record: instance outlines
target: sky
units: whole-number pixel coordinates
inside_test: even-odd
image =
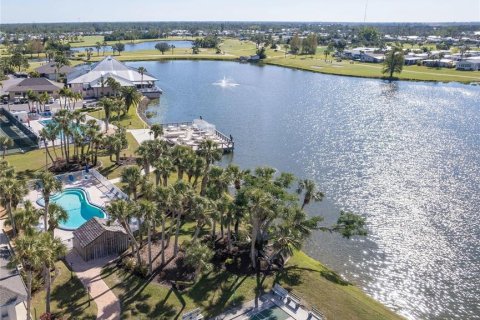
[[[344,22],[364,22],[365,8],[368,1],[366,22],[480,22],[480,0],[292,0],[131,0],[0,0],[0,23],[64,22],[125,21],[313,21]]]

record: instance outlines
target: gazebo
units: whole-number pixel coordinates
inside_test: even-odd
[[[79,228],[73,232],[73,246],[80,256],[86,261],[103,257],[114,254],[120,254],[128,248],[129,242],[129,237],[123,226],[117,222],[111,222],[108,220],[95,217],[85,223]]]

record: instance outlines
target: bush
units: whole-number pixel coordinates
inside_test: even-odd
[[[123,263],[124,267],[127,271],[133,272],[136,268],[137,265],[136,260],[135,258],[131,257],[127,257],[123,259]]]

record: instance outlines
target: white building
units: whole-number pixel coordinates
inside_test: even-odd
[[[87,65],[80,66],[73,72],[68,75],[67,80],[67,84],[73,91],[82,93],[83,97],[91,97],[98,98],[111,95],[114,92],[107,86],[107,78],[113,78],[123,87],[137,87],[143,94],[156,92],[160,94],[161,90],[155,87],[156,78],[147,73],[141,74],[137,69],[127,66],[110,56],[108,56],[101,61],[91,66]]]
[[[480,59],[465,59],[467,60],[462,60],[457,62],[456,68],[457,70],[466,71],[479,71],[480,69]]]

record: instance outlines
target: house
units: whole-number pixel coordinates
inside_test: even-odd
[[[87,261],[114,254],[120,254],[128,248],[129,242],[129,237],[123,226],[117,222],[111,222],[107,219],[103,219],[95,217],[86,222],[79,228],[73,231],[73,247],[84,260]]]
[[[365,53],[361,53],[360,56],[360,61],[364,62],[375,63],[380,63],[384,61],[385,60],[385,56],[383,54]]]
[[[248,61],[252,62],[256,62],[260,61],[260,56],[258,55],[251,55],[248,60]]]
[[[405,61],[405,65],[416,65],[417,63],[422,61],[426,59],[425,58],[417,56],[405,56],[404,61]]]
[[[35,69],[40,75],[42,77],[48,78],[48,79],[56,81],[61,77],[64,77],[75,70],[75,69],[69,66],[63,66],[57,70],[57,66],[54,62],[50,62],[40,66]]]
[[[82,93],[83,97],[98,98],[111,95],[113,92],[106,83],[108,78],[113,78],[123,87],[134,87],[138,88],[140,92],[158,93],[157,99],[161,92],[155,85],[157,79],[147,73],[141,74],[137,69],[126,66],[109,55],[99,62],[92,65],[84,65],[77,68],[67,76],[67,84],[73,91]]]
[[[465,60],[457,61],[456,70],[467,71],[479,71],[480,69],[480,59],[469,59]]]
[[[19,272],[16,268],[12,269],[8,268],[7,265],[9,263],[12,253],[9,246],[8,239],[3,230],[0,234],[0,319],[5,320],[22,320],[26,318],[26,308],[24,303],[27,298],[27,293],[25,285]]]
[[[456,63],[456,62],[450,59],[427,59],[422,62],[423,65],[429,67],[440,67],[451,68],[455,67]]]
[[[16,97],[22,97],[26,96],[26,93],[30,90],[38,94],[41,94],[45,92],[51,97],[58,98],[60,89],[61,89],[65,86],[61,83],[56,82],[45,78],[27,78],[14,85],[8,88],[10,99],[14,99]]]

